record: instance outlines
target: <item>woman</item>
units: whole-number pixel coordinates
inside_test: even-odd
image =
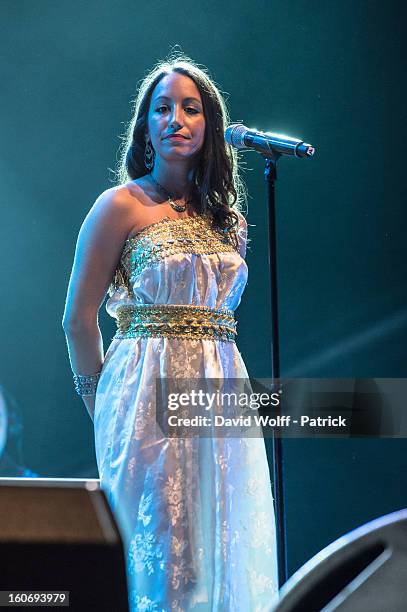
[[[214,379],[247,378],[247,371],[235,343],[234,314],[247,281],[246,250],[246,221],[236,210],[240,194],[235,155],[224,142],[227,113],[221,95],[207,73],[183,56],[159,64],[142,82],[122,153],[119,185],[104,192],[91,209],[80,230],[66,304],[64,324],[75,383],[94,422],[96,454],[101,481],[122,531],[127,557],[129,594],[132,610],[183,611],[189,610],[257,612],[268,609],[277,589],[274,518],[268,468],[263,439],[205,437],[167,438],[156,426],[156,379]],[[118,330],[105,356],[96,316],[108,290],[107,312],[117,320]]]

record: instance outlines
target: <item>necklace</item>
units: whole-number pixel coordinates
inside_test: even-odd
[[[181,212],[185,212],[187,208],[187,206],[190,202],[190,200],[186,201],[184,205],[178,204],[174,200],[170,193],[160,184],[154,178],[151,173],[149,175],[152,181],[155,185],[165,196],[167,198],[170,205],[175,211],[181,213]]]

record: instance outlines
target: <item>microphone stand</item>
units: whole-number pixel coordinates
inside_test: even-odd
[[[275,203],[275,182],[277,178],[277,161],[282,155],[271,150],[268,155],[262,154],[266,160],[264,174],[268,189],[268,218],[269,240],[269,258],[271,301],[271,358],[271,370],[273,383],[280,378],[279,336],[278,313],[277,268],[276,224]],[[278,570],[279,588],[286,582],[288,576],[287,567],[286,544],[286,530],[284,504],[284,491],[282,445],[282,438],[273,434],[273,491],[275,503],[277,538]],[[276,416],[281,415],[281,407],[279,404],[276,408]]]

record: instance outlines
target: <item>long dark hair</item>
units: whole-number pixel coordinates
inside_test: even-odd
[[[116,173],[119,184],[145,176],[149,171],[145,165],[145,135],[147,128],[148,115],[152,93],[159,81],[167,75],[176,72],[192,79],[196,85],[201,95],[205,120],[205,133],[204,142],[193,177],[194,197],[194,204],[199,214],[209,213],[217,227],[226,232],[231,231],[234,235],[240,218],[234,210],[240,210],[241,204],[245,199],[245,190],[239,175],[237,155],[234,149],[225,143],[224,131],[230,120],[225,100],[205,68],[199,66],[188,57],[177,52],[155,66],[140,83],[133,108],[133,116],[127,127],[120,150],[120,156]]]

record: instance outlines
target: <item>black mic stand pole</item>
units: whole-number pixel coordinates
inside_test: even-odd
[[[263,155],[266,160],[264,176],[268,187],[268,215],[269,237],[269,258],[271,301],[271,358],[271,368],[273,383],[280,378],[279,337],[278,314],[277,266],[276,223],[275,198],[275,182],[277,178],[277,162],[281,154],[270,151],[269,155]],[[284,499],[283,462],[282,451],[282,438],[273,433],[273,490],[275,502],[275,506],[277,537],[278,568],[279,584],[280,589],[287,579],[286,528],[285,522]],[[276,416],[281,415],[281,407],[279,404],[276,408]]]

